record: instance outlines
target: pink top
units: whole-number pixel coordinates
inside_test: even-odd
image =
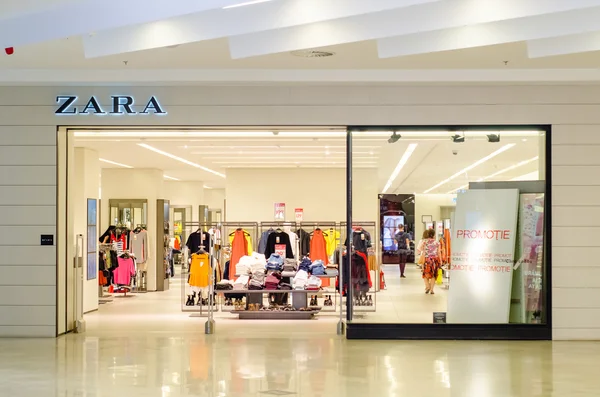
[[[131,276],[135,274],[135,266],[133,258],[124,258],[118,257],[118,266],[113,272],[115,284],[124,285],[129,285],[131,280]]]

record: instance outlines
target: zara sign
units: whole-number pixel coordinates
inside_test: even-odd
[[[56,100],[58,107],[54,114],[61,115],[93,114],[100,115],[112,115],[135,114],[147,114],[166,115],[167,113],[162,107],[154,95],[148,101],[144,103],[144,109],[140,112],[136,112],[133,108],[135,101],[133,96],[111,96],[111,105],[108,112],[101,106],[99,100],[94,96],[90,97],[87,101],[79,103],[79,98],[76,96],[65,95],[61,96],[57,96]]]

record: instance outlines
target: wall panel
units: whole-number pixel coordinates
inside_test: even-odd
[[[136,103],[142,103],[148,96],[156,95],[169,114],[163,117],[112,117],[86,116],[62,117],[54,115],[56,95],[73,94],[83,98],[96,94],[102,104],[110,104],[110,94],[123,92],[123,87],[23,87],[0,91],[0,237],[7,239],[0,248],[0,265],[42,266],[56,268],[56,247],[39,247],[39,234],[55,231],[56,185],[56,125],[160,125],[164,126],[225,125],[352,125],[551,124],[554,160],[552,189],[555,221],[553,254],[556,274],[563,277],[554,288],[555,339],[570,339],[600,338],[600,311],[585,301],[576,310],[570,307],[580,299],[593,299],[600,289],[593,284],[583,291],[570,287],[574,281],[567,270],[576,274],[589,269],[592,275],[600,265],[600,218],[600,157],[595,154],[600,151],[600,87],[592,85],[395,85],[298,85],[273,84],[266,86],[220,86],[216,85],[169,87],[128,87],[126,91],[136,97]],[[56,295],[53,286],[0,285],[0,307],[15,300],[28,307],[45,307],[54,305]],[[54,336],[55,328],[51,325],[7,324],[0,325],[0,336]],[[29,247],[15,246],[16,240],[9,236],[9,226],[18,227]],[[15,277],[13,282],[22,284],[27,274]]]

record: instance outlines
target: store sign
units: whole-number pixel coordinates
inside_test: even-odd
[[[102,107],[98,99],[94,96],[82,102],[77,96],[63,95],[65,96],[57,96],[56,101],[58,106],[54,114],[61,115],[75,115],[79,114],[112,115],[135,114],[147,114],[166,115],[167,113],[161,105],[155,96],[150,97],[144,104],[144,108],[141,112],[137,112],[133,108],[136,99],[132,96],[111,96],[111,104],[110,108]]]
[[[433,323],[436,324],[446,324],[447,322],[447,313],[445,312],[434,312],[433,315]]]
[[[508,323],[511,301],[511,292],[516,239],[519,192],[516,188],[504,190],[470,190],[458,196],[452,235],[452,255],[450,271],[450,289],[448,295],[448,323],[461,324],[493,324]]]
[[[295,211],[295,218],[296,222],[302,222],[303,220],[303,209],[301,208],[296,208]]]
[[[285,220],[285,203],[275,203],[274,206],[274,219],[277,221],[281,221]]]

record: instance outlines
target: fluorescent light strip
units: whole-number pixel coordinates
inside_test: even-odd
[[[447,183],[461,175],[471,170],[493,158],[502,153],[510,149],[516,145],[514,144],[508,144],[497,150],[491,154],[481,159],[469,166],[456,173],[450,177],[442,181],[436,185],[429,189],[424,192],[424,194],[430,193],[430,192]]]
[[[180,179],[172,177],[165,175],[164,174],[164,178],[170,180],[176,181],[180,181]]]
[[[251,138],[345,138],[347,133],[344,131],[285,131],[218,131],[209,131],[205,130],[195,131],[188,131],[166,130],[158,131],[154,130],[146,131],[138,131],[122,130],[120,131],[110,130],[104,131],[75,131],[73,135],[77,138],[189,138],[197,137],[212,138],[250,137]],[[467,138],[472,137],[484,137],[490,134],[497,134],[502,136],[511,137],[540,136],[543,132],[535,130],[511,131],[468,131],[460,131],[465,134]],[[435,137],[448,138],[457,132],[445,131],[398,131],[398,134],[404,137]],[[392,131],[362,131],[358,132],[354,132],[353,136],[363,141],[367,138],[372,138],[377,137],[386,138],[392,135]]]
[[[227,177],[225,175],[209,168],[200,165],[167,152],[158,149],[146,144],[138,144],[138,146],[145,148],[154,152],[165,156],[175,160],[203,170],[223,178]]]
[[[539,180],[539,171],[535,171],[530,173],[513,178],[512,177],[511,181],[530,181]]]
[[[223,7],[223,9],[229,9],[241,7],[251,5],[268,2],[273,0],[254,0],[250,1],[238,4]]]
[[[134,167],[120,163],[114,162],[106,159],[100,158],[99,161],[110,164],[118,166],[125,168],[131,169],[134,168]]]
[[[403,155],[397,165],[386,184],[382,192],[382,193],[386,193],[390,188],[402,169],[406,164],[416,149],[419,144],[412,143],[408,147]]]
[[[203,185],[203,188],[206,189],[213,189],[215,188],[205,185]]]
[[[536,156],[536,157],[526,160],[523,161],[501,170],[496,172],[496,173],[490,175],[483,178],[478,179],[477,182],[482,182],[493,178],[499,175],[503,174],[507,172],[539,160],[539,156]],[[461,186],[449,192],[449,193],[453,193],[459,190],[465,189],[470,185],[468,184]]]

